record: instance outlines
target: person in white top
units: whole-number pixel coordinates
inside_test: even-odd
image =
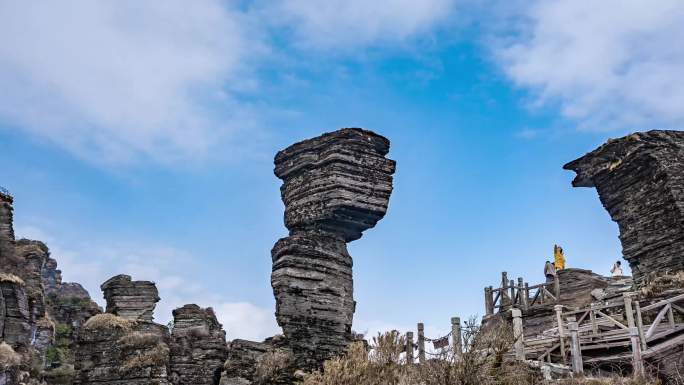
[[[616,261],[616,263],[615,263],[610,271],[611,272],[613,277],[616,277],[623,276],[623,272],[621,267],[621,263],[620,261]]]

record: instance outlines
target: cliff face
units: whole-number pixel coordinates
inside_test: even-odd
[[[353,298],[352,259],[347,251],[346,243],[360,238],[364,230],[371,228],[385,215],[392,190],[392,175],[395,170],[395,162],[384,157],[389,152],[389,142],[386,138],[362,129],[343,129],[297,143],[278,153],[275,158],[275,175],[283,181],[281,193],[285,208],[285,224],[289,231],[289,236],[278,241],[272,250],[273,271],[271,281],[276,301],[276,317],[295,356],[298,368],[318,368],[324,360],[344,352],[351,339],[351,327],[355,304]]]
[[[650,131],[630,135],[616,140],[612,140],[582,157],[565,165],[565,169],[576,171],[577,175],[573,182],[574,187],[595,187],[602,203],[614,221],[618,223],[624,258],[629,262],[636,284],[641,287],[649,274],[673,273],[684,269],[684,131]]]

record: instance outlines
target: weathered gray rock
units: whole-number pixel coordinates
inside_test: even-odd
[[[395,170],[395,162],[384,157],[389,152],[389,140],[367,130],[346,128],[297,143],[278,153],[275,158],[275,175],[283,181],[281,193],[285,208],[285,224],[291,234],[277,242],[272,251],[273,269],[271,282],[277,302],[276,317],[294,354],[299,367],[309,369],[319,368],[323,361],[344,352],[351,339],[351,327],[355,304],[353,299],[352,260],[346,249],[346,243],[360,238],[363,231],[373,227],[385,215],[392,190],[392,175]]]
[[[49,251],[47,247],[43,242],[25,239],[20,239],[16,244],[15,252],[18,262],[17,274],[21,277],[26,284],[25,287],[27,296],[29,303],[29,311],[31,318],[31,323],[34,324],[40,319],[45,317],[46,311],[44,290],[42,280],[42,270],[49,257]]]
[[[0,191],[0,265],[4,272],[11,271],[16,263],[14,255],[15,237],[13,227],[13,198],[4,192]]]
[[[5,273],[0,273],[0,339],[16,350],[20,350],[24,351],[29,346],[31,337],[30,315],[28,301],[25,290],[25,284],[19,277]]]
[[[170,382],[175,385],[213,385],[218,383],[223,365],[227,357],[226,333],[218,321],[212,308],[203,309],[196,305],[192,304],[184,306],[173,311],[174,322],[170,342]]]
[[[94,317],[85,324],[79,337],[78,348],[76,353],[74,385],[169,385],[167,370],[169,355],[168,341],[169,337],[166,327],[149,322],[141,321],[132,321],[110,314],[102,314]]]
[[[565,165],[565,169],[576,171],[577,175],[573,182],[574,187],[595,187],[602,203],[614,221],[618,223],[624,258],[629,262],[637,286],[642,286],[648,275],[670,273],[684,270],[684,169],[684,131],[656,131],[636,133],[616,140],[610,141],[584,156]]]
[[[152,322],[154,309],[157,303],[160,299],[157,288],[153,282],[147,281],[132,281],[131,277],[127,275],[116,275],[100,285],[107,303],[106,312],[117,315],[127,320]]]
[[[46,262],[43,267],[42,274],[42,279],[43,285],[46,295],[48,295],[58,292],[62,284],[62,272],[57,268],[58,264],[56,260],[52,258],[48,258]]]
[[[294,383],[294,363],[292,351],[288,348],[284,337],[280,335],[267,339],[263,342],[256,342],[239,339],[233,340],[228,346],[228,357],[223,368],[221,375],[220,385],[288,385]]]
[[[112,278],[101,285],[107,304],[107,313],[91,317],[82,327],[78,339],[75,361],[75,376],[74,385],[149,385],[170,385],[168,371],[170,351],[169,347],[170,337],[168,329],[164,326],[152,323],[154,306],[159,299],[156,288],[152,282],[132,281],[130,276],[120,275]]]

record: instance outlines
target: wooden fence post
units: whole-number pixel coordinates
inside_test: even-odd
[[[518,294],[521,308],[526,311],[528,308],[528,301],[527,292],[524,287],[523,278],[519,277],[521,278],[518,278]]]
[[[563,362],[565,363],[566,359],[565,335],[565,332],[562,319],[562,315],[563,305],[555,305],[554,308],[556,314],[556,318],[559,332],[561,354]]]
[[[511,306],[515,306],[516,304],[516,288],[514,279],[509,281],[510,295],[511,302],[510,304]]]
[[[413,342],[414,335],[412,331],[408,331],[406,335],[406,340],[407,338],[406,345],[406,360],[408,364],[413,364],[414,362],[414,340]]]
[[[500,300],[500,310],[501,310],[506,306],[510,305],[510,299],[506,297],[508,297],[507,288],[509,281],[508,282],[507,272],[503,272],[501,273],[502,277],[501,283]]]
[[[627,320],[628,325],[626,325],[630,328],[632,328],[636,326],[634,316],[632,305],[632,298],[631,293],[623,293],[623,297],[625,305],[625,312]]]
[[[526,307],[529,308],[529,283],[525,282],[524,284],[524,288],[523,293],[524,294]]]
[[[572,367],[575,374],[583,375],[583,362],[580,343],[578,329],[578,322],[577,324],[576,319],[573,315],[572,317],[568,317],[568,327],[571,337],[571,347]]]
[[[636,316],[636,325],[638,329],[641,345],[642,350],[647,350],[648,347],[645,335],[643,322],[641,310],[639,301],[635,299],[633,303],[634,305]]]
[[[418,355],[419,363],[424,363],[426,358],[425,353],[425,345],[424,324],[419,322],[417,326],[418,330]]]
[[[514,345],[516,355],[516,359],[523,361],[525,360],[524,341],[524,335],[522,315],[521,309],[513,308],[511,309],[513,320],[513,330],[515,342]]]
[[[598,333],[598,325],[596,319],[596,314],[595,309],[596,305],[592,304],[589,311],[590,312],[589,314],[592,330],[593,335],[597,335]]]
[[[484,292],[485,290],[485,305],[486,315],[489,316],[493,315],[494,311],[493,294],[493,289],[490,285],[489,287],[485,287]]]
[[[462,343],[461,326],[461,322],[460,317],[451,317],[452,331],[452,337],[453,347],[454,353],[456,357],[460,357],[462,353]]]
[[[644,369],[644,365],[642,355],[640,340],[639,332],[637,327],[630,327],[630,336],[633,358],[633,373],[635,377],[643,377],[645,373]]]

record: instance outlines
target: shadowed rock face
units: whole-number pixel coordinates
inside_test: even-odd
[[[152,322],[154,309],[157,303],[160,299],[157,288],[153,282],[147,281],[132,281],[130,276],[126,275],[119,275],[111,278],[101,285],[102,290],[107,303],[106,312],[119,316],[128,320],[139,321]]]
[[[389,152],[389,140],[370,131],[346,128],[297,143],[278,153],[275,158],[275,175],[283,181],[281,193],[285,208],[285,224],[290,234],[276,243],[272,251],[273,268],[272,285],[276,299],[276,316],[300,368],[318,368],[323,361],[344,351],[351,339],[351,327],[355,304],[353,299],[352,258],[347,252],[346,243],[360,238],[364,230],[371,228],[385,215],[392,190],[392,175],[395,170],[395,162],[384,157]]]
[[[218,321],[212,308],[203,309],[191,303],[173,311],[174,322],[170,345],[170,374],[171,382],[176,385],[192,384],[197,385],[210,385],[218,383],[223,365],[227,355],[226,333]]]
[[[648,274],[684,271],[684,131],[650,131],[630,135],[616,140],[612,140],[582,157],[565,165],[565,169],[576,171],[577,175],[573,182],[574,187],[596,187],[602,203],[614,221],[618,223],[624,258],[629,262],[636,284],[641,286]]]

